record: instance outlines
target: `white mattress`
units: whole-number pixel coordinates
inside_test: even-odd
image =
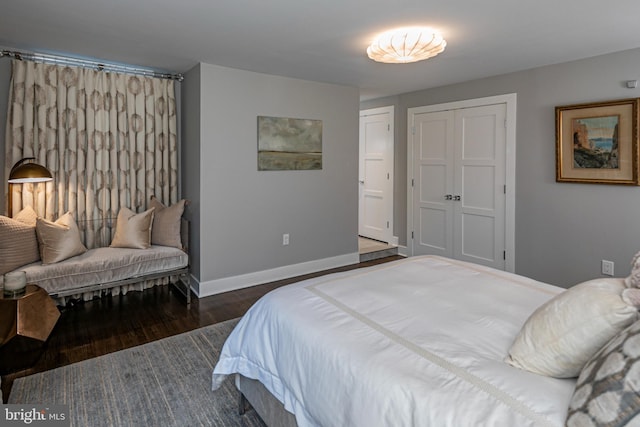
[[[411,258],[370,268],[317,278],[280,288],[266,295],[249,310],[226,341],[213,374],[213,389],[217,388],[228,374],[238,373],[258,380],[295,415],[299,426],[345,426],[562,426],[576,381],[548,378],[514,368],[503,362],[510,346],[525,320],[535,309],[563,289],[522,277],[476,265],[433,256]]]

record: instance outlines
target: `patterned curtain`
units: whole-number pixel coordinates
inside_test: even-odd
[[[69,210],[77,220],[115,218],[121,206],[139,212],[146,209],[150,196],[154,195],[165,204],[178,202],[178,179],[177,124],[174,81],[170,80],[25,61],[13,60],[5,142],[6,152],[6,180],[13,164],[24,157],[36,157],[35,161],[49,169],[54,181],[44,184],[13,185],[13,215],[27,205],[32,205],[39,216],[54,220]]]

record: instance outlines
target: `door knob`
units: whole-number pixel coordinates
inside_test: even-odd
[[[452,200],[453,198],[453,196],[449,194],[448,194],[444,196],[445,198],[445,200]]]
[[[455,197],[454,195],[454,199],[455,201],[459,201],[461,200],[461,196],[460,195],[456,195]]]

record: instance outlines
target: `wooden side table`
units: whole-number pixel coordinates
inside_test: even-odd
[[[43,348],[43,343],[47,340],[59,317],[60,313],[54,302],[45,290],[36,285],[27,285],[25,293],[15,297],[4,297],[0,292],[0,374],[4,374],[33,365],[40,355]]]

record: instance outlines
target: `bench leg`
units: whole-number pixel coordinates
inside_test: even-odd
[[[190,273],[185,274],[186,278],[186,279],[183,283],[185,286],[185,294],[186,298],[187,308],[190,308],[191,299],[190,274]]]
[[[177,276],[177,281],[173,284],[177,290],[185,296],[187,308],[190,308],[191,300],[191,286],[190,282],[191,282],[190,272],[183,273]]]

